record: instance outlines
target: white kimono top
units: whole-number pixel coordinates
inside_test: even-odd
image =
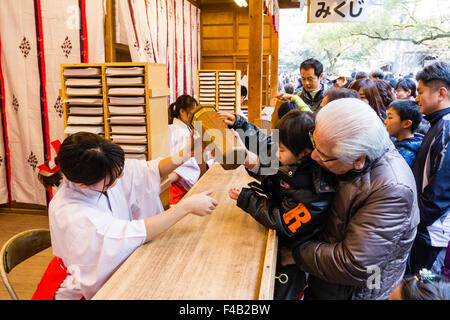
[[[169,125],[169,151],[171,156],[173,155],[184,147],[186,142],[186,138],[190,136],[190,129],[185,123],[178,119],[174,117],[173,124]],[[190,159],[173,171],[181,177],[178,181],[187,191],[198,181],[200,174],[200,169],[194,156],[190,158]]]
[[[99,192],[87,189],[81,189],[65,178],[49,206],[49,219],[53,252],[55,256],[61,258],[69,273],[55,295],[55,299],[79,299],[83,296],[90,300],[114,272],[136,248],[143,244],[146,238],[146,231],[143,219],[156,215],[164,210],[159,197],[160,189],[159,159],[150,161],[131,159],[125,159],[124,173],[113,188],[107,190],[107,196]]]

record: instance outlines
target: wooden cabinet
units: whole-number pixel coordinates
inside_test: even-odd
[[[107,63],[91,64],[82,63],[78,64],[61,64],[61,70],[62,90],[61,95],[63,99],[65,136],[81,131],[86,131],[104,135],[108,139],[122,146],[125,152],[125,157],[149,160],[154,158],[168,156],[169,152],[168,125],[168,95],[166,65],[153,63]]]

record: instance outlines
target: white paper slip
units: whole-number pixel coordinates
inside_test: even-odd
[[[200,80],[200,86],[207,85],[215,85],[215,81],[208,81]]]
[[[119,143],[147,143],[147,137],[144,135],[111,135],[111,141]]]
[[[88,67],[88,68],[65,68],[63,74],[67,76],[93,76],[100,75],[101,73],[101,69],[99,68]]]
[[[70,98],[63,101],[71,105],[102,105],[103,103],[103,99],[84,98]]]
[[[199,76],[215,76],[216,74],[216,72],[209,72],[201,71],[203,72],[199,72]]]
[[[215,77],[213,76],[206,76],[200,75],[200,80],[215,80]]]
[[[146,133],[146,126],[127,126],[115,125],[111,125],[111,132],[116,133]]]
[[[113,95],[115,94],[120,95],[144,95],[145,93],[145,88],[141,88],[125,87],[120,87],[116,88],[110,88],[108,92],[108,94]]]
[[[110,118],[110,122],[113,124],[145,124],[146,121],[145,116],[111,116]]]
[[[144,113],[144,106],[131,107],[129,106],[109,106],[109,111],[110,113],[129,114]]]
[[[200,96],[201,97],[215,97],[215,93],[202,93],[201,91]]]
[[[220,91],[225,90],[230,90],[234,92],[236,91],[236,87],[232,85],[228,84],[219,84],[219,89]]]
[[[139,153],[146,152],[147,148],[147,146],[145,145],[126,145],[122,144],[119,146],[121,146],[124,151],[124,152],[129,153]]]
[[[144,74],[144,68],[142,67],[110,67],[106,68],[106,74],[109,75],[137,75]]]
[[[70,124],[102,124],[103,122],[103,117],[93,116],[69,116],[67,120],[67,123]]]
[[[107,77],[107,84],[127,85],[131,84],[132,85],[139,84],[143,84],[144,82],[144,78],[142,77]]]
[[[99,134],[104,133],[104,129],[103,126],[67,126],[64,131],[64,134],[73,134],[79,132],[90,132],[95,134]]]
[[[71,79],[67,79],[65,83],[66,86],[101,86],[101,79],[93,78],[69,78]]]
[[[125,153],[125,158],[131,159],[146,160],[146,155],[144,154],[135,154]]]
[[[219,86],[226,85],[230,85],[234,87],[236,85],[236,81],[224,80],[220,81],[219,82]]]
[[[103,107],[69,107],[70,113],[89,114],[103,114]]]
[[[109,99],[110,103],[115,104],[128,104],[132,105],[139,104],[145,104],[145,97],[109,97]]]
[[[219,75],[234,75],[237,73],[233,71],[221,71],[220,70]]]
[[[102,93],[102,89],[100,88],[72,88],[68,87],[66,91],[66,94],[71,95],[98,95]]]

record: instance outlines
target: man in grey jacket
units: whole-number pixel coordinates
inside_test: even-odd
[[[305,243],[293,250],[293,257],[297,265],[309,275],[309,285],[305,292],[305,299],[386,299],[404,276],[407,259],[416,234],[419,217],[415,180],[410,168],[392,144],[384,125],[370,106],[358,99],[346,98],[333,101],[320,110],[317,115],[315,131],[311,135],[314,150],[311,157],[326,169],[337,175],[338,183],[326,226],[317,239]]]

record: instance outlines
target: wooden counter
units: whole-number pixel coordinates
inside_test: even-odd
[[[277,238],[275,232],[260,225],[249,215],[236,206],[234,201],[229,198],[228,191],[230,187],[242,187],[252,180],[242,166],[234,170],[226,171],[216,163],[199,180],[186,196],[211,189],[215,189],[212,195],[220,203],[210,216],[200,217],[190,214],[153,240],[138,248],[119,268],[94,297],[94,299],[195,299],[207,300],[214,299],[230,300],[239,299],[273,299],[273,293],[277,246]]]

